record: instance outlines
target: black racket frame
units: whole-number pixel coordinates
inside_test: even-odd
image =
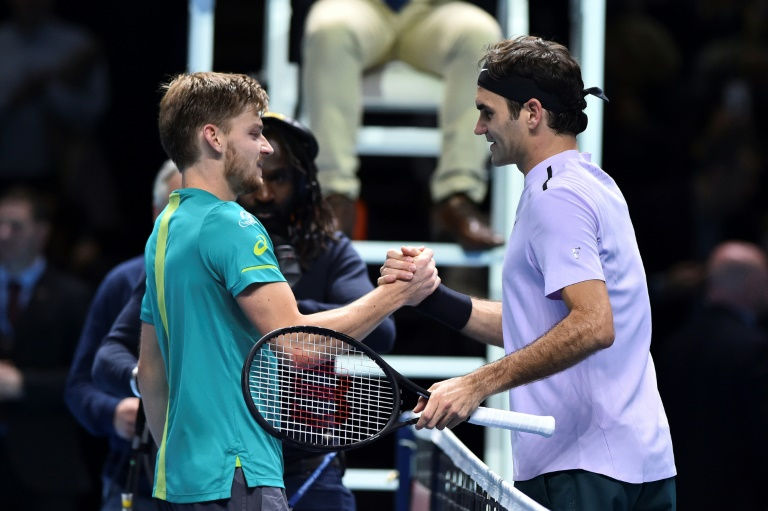
[[[266,334],[259,339],[250,350],[242,369],[241,384],[244,399],[250,413],[261,427],[272,436],[292,446],[309,451],[320,453],[355,449],[371,443],[399,428],[416,422],[418,417],[405,421],[399,420],[403,399],[401,387],[405,387],[422,397],[429,398],[429,392],[402,376],[383,360],[379,354],[361,342],[343,333],[319,326],[290,326],[276,329]],[[390,418],[381,430],[366,439],[346,445],[330,445],[324,446],[296,441],[288,435],[272,426],[262,415],[253,400],[251,394],[249,377],[251,364],[262,346],[278,336],[293,333],[300,333],[332,337],[343,341],[361,351],[375,362],[382,370],[392,386],[394,403]]]

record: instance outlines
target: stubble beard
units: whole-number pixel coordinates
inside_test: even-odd
[[[238,196],[256,191],[263,183],[260,168],[257,167],[258,159],[254,162],[249,162],[244,158],[230,145],[226,150],[224,164],[224,176],[230,188],[234,194]]]

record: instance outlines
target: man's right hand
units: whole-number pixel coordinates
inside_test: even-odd
[[[411,261],[406,263],[400,261],[401,264],[407,265],[409,277],[397,280],[393,280],[391,285],[401,286],[406,294],[406,299],[404,305],[415,306],[422,302],[427,296],[431,295],[440,284],[441,280],[438,274],[433,257],[433,250],[426,248],[420,248],[409,252],[415,255],[406,257],[411,257]]]
[[[416,268],[415,260],[420,254],[426,250],[432,251],[423,247],[415,247],[403,246],[400,251],[390,249],[387,253],[387,258],[384,264],[380,269],[380,276],[377,281],[378,285],[389,284],[398,280],[409,281],[413,279]]]
[[[129,397],[121,400],[118,404],[114,412],[113,425],[118,436],[124,439],[128,440],[132,439],[135,433],[136,418],[139,406],[139,398],[133,397]]]

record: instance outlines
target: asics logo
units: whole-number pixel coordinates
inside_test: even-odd
[[[268,248],[268,244],[265,236],[261,234],[257,235],[257,240],[254,246],[253,251],[254,255],[259,256],[263,254]]]
[[[239,226],[244,228],[256,224],[257,220],[253,215],[244,210],[240,212],[240,217]]]

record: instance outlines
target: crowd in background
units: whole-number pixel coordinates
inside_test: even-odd
[[[654,319],[653,355],[657,363],[660,390],[669,415],[678,467],[681,509],[695,508],[684,502],[685,491],[696,484],[732,490],[736,484],[759,485],[767,449],[760,433],[768,426],[768,322],[768,268],[764,251],[768,248],[768,157],[761,143],[768,135],[768,127],[761,122],[768,109],[768,0],[608,1],[605,76],[603,87],[610,101],[605,107],[603,168],[613,176],[626,195],[648,276]],[[149,185],[164,157],[158,142],[155,116],[160,81],[185,69],[186,5],[148,6],[101,6],[94,2],[54,3],[50,0],[9,0],[0,9],[0,116],[7,131],[0,140],[0,305],[6,309],[0,328],[0,491],[38,483],[42,469],[58,482],[53,492],[71,491],[91,503],[99,501],[97,475],[104,450],[68,416],[61,393],[89,298],[111,266],[140,252],[151,229]],[[256,73],[261,65],[259,28],[250,27],[252,40],[234,44],[224,23],[234,19],[261,19],[241,15],[259,2],[231,2],[218,8],[216,69]],[[531,2],[531,33],[569,44],[569,1]],[[16,470],[3,459],[22,465],[34,455],[9,448],[28,445],[8,435],[10,421],[38,418],[23,426],[29,443],[45,450],[45,462]],[[18,289],[9,287],[12,269],[27,264],[32,268]],[[390,194],[383,198],[363,182],[362,193],[372,203],[400,200]],[[402,351],[416,353],[433,351],[410,340]],[[742,467],[731,481],[723,478],[729,464]],[[718,460],[706,471],[699,470],[706,455]],[[428,175],[419,189],[429,202]],[[366,164],[387,169],[386,163],[363,161],[362,180]],[[63,466],[49,462],[57,448]],[[23,374],[26,392],[19,394],[19,373]],[[39,442],[42,438],[56,439],[54,446]],[[413,161],[416,175],[424,165]],[[741,415],[743,422],[722,419]],[[141,22],[143,38],[134,35]],[[152,17],[139,10],[157,10]],[[61,472],[71,480],[56,479]]]

